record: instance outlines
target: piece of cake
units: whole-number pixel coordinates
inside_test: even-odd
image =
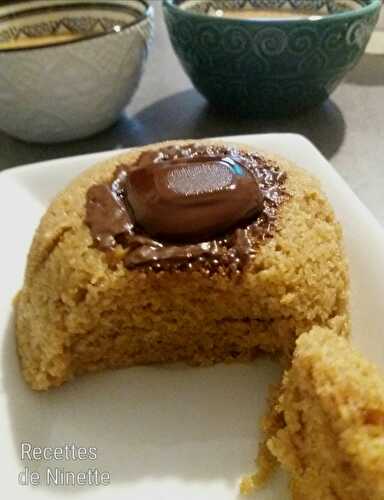
[[[29,255],[24,285],[16,302],[16,334],[23,375],[32,388],[42,390],[61,384],[75,375],[96,370],[141,364],[182,361],[197,365],[226,361],[254,359],[260,351],[291,355],[298,335],[316,325],[342,324],[342,334],[348,333],[348,280],[340,227],[316,180],[284,159],[254,152],[248,148],[204,141],[157,144],[131,151],[86,171],[52,202],[36,233]]]
[[[315,327],[308,333],[304,334],[298,339],[292,366],[284,377],[280,398],[276,408],[277,416],[276,422],[280,419],[280,428],[268,442],[268,448],[291,474],[292,493],[295,500],[384,500],[384,379],[377,369],[356,352],[345,339],[336,335],[334,331],[325,328]]]

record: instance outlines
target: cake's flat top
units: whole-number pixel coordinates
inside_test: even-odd
[[[216,319],[234,317],[277,319],[290,321],[321,322],[339,314],[344,314],[348,293],[347,269],[341,242],[341,229],[316,179],[283,158],[261,151],[256,155],[287,175],[283,186],[289,197],[280,205],[273,235],[261,242],[256,231],[248,231],[248,236],[253,252],[240,273],[205,273],[190,267],[169,271],[149,272],[142,265],[127,269],[124,263],[126,249],[119,242],[111,252],[99,251],[86,222],[86,198],[90,188],[95,185],[109,185],[119,167],[134,169],[140,157],[144,152],[173,147],[182,147],[192,144],[190,140],[164,143],[131,150],[85,171],[54,199],[36,232],[28,260],[25,287],[35,287],[37,276],[47,280],[61,298],[69,296],[68,301],[76,300],[78,289],[86,290],[89,302],[93,296],[100,306],[105,288],[94,286],[95,283],[110,283],[113,288],[105,299],[108,303],[119,289],[131,287],[136,300],[129,303],[135,309],[135,302],[145,301],[146,294],[156,289],[155,301],[164,312],[169,299],[169,290],[173,289],[173,296],[188,297],[192,290],[199,290],[199,294],[193,296],[200,310]],[[194,142],[202,146],[234,148],[255,155],[254,148],[205,140]],[[233,293],[233,284],[241,282],[242,286]],[[149,324],[152,311],[146,311]],[[189,301],[184,307],[193,307]],[[179,274],[188,278],[183,280]]]

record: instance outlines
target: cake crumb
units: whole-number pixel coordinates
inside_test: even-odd
[[[292,367],[285,373],[278,402],[275,409],[281,418],[281,427],[271,433],[267,445],[270,451],[290,474],[293,498],[300,500],[384,500],[384,378],[377,368],[364,359],[349,343],[345,338],[339,336],[331,329],[315,327],[309,332],[299,337],[293,357]]]
[[[240,493],[246,496],[250,495],[256,491],[261,489],[267,484],[271,477],[276,467],[277,462],[267,447],[266,443],[262,443],[260,448],[256,462],[257,462],[257,473],[243,477],[240,483]]]

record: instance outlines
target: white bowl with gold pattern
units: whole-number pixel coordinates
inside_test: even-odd
[[[16,3],[8,2],[0,8],[0,130],[20,139],[33,142],[57,142],[77,139],[89,136],[106,128],[115,122],[136,91],[142,74],[153,30],[153,9],[143,0],[34,0]]]

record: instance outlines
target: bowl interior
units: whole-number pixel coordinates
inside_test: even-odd
[[[173,3],[186,11],[220,17],[224,16],[229,17],[254,18],[260,16],[266,19],[292,18],[296,18],[316,16],[324,16],[343,12],[354,11],[371,3],[376,0],[173,0]]]
[[[73,42],[83,38],[90,38],[110,33],[118,33],[145,19],[148,11],[148,5],[141,0],[132,0],[128,2],[123,0],[90,1],[84,0],[49,0],[43,1],[37,0],[15,4],[14,11],[9,7],[3,7],[0,11],[0,50],[12,50],[33,48]]]

